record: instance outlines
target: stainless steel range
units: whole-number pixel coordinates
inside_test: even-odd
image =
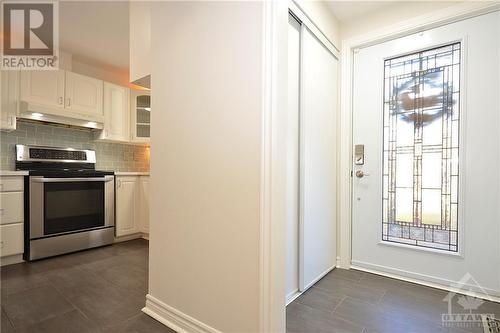
[[[95,151],[78,149],[35,146],[16,145],[16,170],[29,170],[29,175],[25,180],[25,246],[24,259],[28,261],[104,245],[112,243],[114,238],[115,216],[114,172],[95,170]]]

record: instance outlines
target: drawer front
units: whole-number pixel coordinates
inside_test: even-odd
[[[24,253],[23,223],[15,223],[17,224],[3,225],[0,226],[0,255],[1,257]]]
[[[24,199],[23,192],[2,192],[0,195],[0,224],[8,224],[12,223],[21,222],[24,220]]]
[[[5,177],[0,177],[0,192],[15,191],[23,191],[24,184],[24,180],[23,177],[19,176],[3,176]]]

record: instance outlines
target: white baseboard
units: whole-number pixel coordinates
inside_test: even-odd
[[[290,293],[286,296],[286,306],[290,304],[291,303],[303,293],[301,292],[298,289]]]
[[[301,295],[303,293],[315,284],[331,271],[337,267],[335,265],[330,268],[329,268],[322,273],[315,279],[305,287],[302,291],[297,289],[298,290],[293,291],[286,295],[286,305],[288,305]]]
[[[366,272],[384,276],[404,281],[418,284],[426,286],[451,292],[463,294],[496,302],[500,302],[500,296],[499,291],[492,289],[480,287],[481,289],[474,285],[464,284],[464,287],[471,290],[462,290],[451,286],[459,282],[423,274],[408,271],[359,261],[352,261],[351,268]]]
[[[16,254],[18,255],[14,255],[3,257],[0,260],[0,266],[5,266],[19,263],[24,262],[23,258],[23,254]]]
[[[334,265],[326,270],[322,273],[315,279],[307,285],[306,285],[302,291],[303,292],[304,292],[315,284],[331,271],[337,266]]]
[[[141,310],[145,313],[163,324],[179,333],[222,333],[214,328],[209,326],[182,312],[164,303],[148,293],[146,296],[146,306]]]
[[[134,234],[117,237],[114,238],[114,243],[117,243],[131,240],[135,239],[142,238],[142,234],[139,232]]]

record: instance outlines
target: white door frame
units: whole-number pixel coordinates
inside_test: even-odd
[[[263,64],[261,154],[260,209],[260,229],[261,237],[259,246],[260,258],[260,286],[259,290],[260,306],[260,332],[285,332],[285,260],[286,240],[284,236],[286,232],[286,180],[284,176],[286,169],[284,152],[286,151],[287,79],[287,48],[288,16],[289,10],[339,59],[339,50],[314,23],[306,14],[295,1],[274,1],[266,1],[263,7],[263,35],[264,43],[262,56]]]
[[[352,151],[352,130],[353,124],[352,120],[353,76],[354,55],[359,49],[381,43],[390,40],[427,30],[440,26],[492,12],[500,9],[500,4],[496,3],[472,2],[465,2],[432,13],[420,16],[365,34],[342,41],[341,64],[341,95],[340,122],[340,145],[339,150],[340,156],[338,181],[339,187],[339,235],[339,258],[338,267],[347,269],[351,268],[352,226]]]

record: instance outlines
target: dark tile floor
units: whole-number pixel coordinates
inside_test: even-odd
[[[374,332],[415,333],[453,332],[483,332],[482,327],[453,328],[443,327],[441,315],[448,312],[448,303],[442,300],[447,296],[447,292],[410,283],[354,270],[335,269],[294,301],[287,306],[287,333],[357,332],[362,333]],[[480,313],[495,314],[495,318],[500,318],[500,303],[486,302],[472,313]],[[452,313],[469,313],[461,305],[457,304],[460,294],[453,298]]]
[[[172,333],[173,331],[141,312],[148,288],[148,242],[141,239],[29,263],[25,263],[2,267],[0,284],[1,294],[1,332],[45,332],[49,333],[69,332],[73,333],[86,332],[161,332]]]
[[[147,291],[148,251],[148,242],[144,240],[135,240],[110,246],[39,261],[8,266],[1,268],[1,333],[20,332],[67,333],[94,332],[141,332],[154,333],[159,332],[176,333],[141,312]],[[287,333],[379,332],[416,333],[451,332],[483,332],[480,328],[462,329],[441,327],[441,314],[447,312],[447,303],[443,302],[446,292],[358,271],[335,269],[287,307]],[[481,312],[492,313],[500,318],[500,303],[485,302],[480,308]],[[453,304],[454,312],[461,307]]]

